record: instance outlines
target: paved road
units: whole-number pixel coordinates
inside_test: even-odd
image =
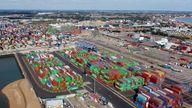
[[[97,81],[95,81],[95,84],[96,92],[108,98],[112,103],[115,108],[131,108],[135,107],[134,104],[127,99],[122,96],[119,95],[121,94],[117,94],[117,92],[109,88]],[[84,73],[83,75],[83,70],[80,69],[75,66],[69,62],[67,58],[61,57],[61,55],[58,55],[60,54],[54,52],[54,54],[53,52],[54,56],[56,56],[61,60],[67,65],[68,65],[76,72],[77,72],[83,76],[84,80],[91,83],[89,86],[86,86],[87,90],[94,92],[92,91],[93,89],[92,90],[93,86],[93,78],[91,78],[88,74],[87,77]]]
[[[39,50],[44,49],[48,49],[48,47],[39,47],[31,48],[33,47],[30,47],[26,48],[15,49],[9,50],[0,50],[0,55],[5,55],[17,53],[21,52],[30,51]]]

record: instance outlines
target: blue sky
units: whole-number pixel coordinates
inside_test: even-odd
[[[0,9],[52,9],[71,10],[163,10],[182,11],[192,11],[192,0],[0,0]]]

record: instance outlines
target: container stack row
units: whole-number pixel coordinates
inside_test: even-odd
[[[153,70],[146,69],[146,67],[135,61],[129,59],[120,55],[114,54],[115,53],[105,52],[99,53],[89,52],[85,50],[80,50],[72,48],[67,48],[59,52],[63,55],[61,56],[68,58],[71,62],[71,63],[84,70],[84,73],[86,73],[94,77],[99,81],[103,82],[109,85],[114,85],[115,88],[121,91],[136,89],[141,86],[146,85],[150,82],[152,82],[156,84],[161,85],[164,80],[165,74],[164,72],[157,70],[153,69]]]
[[[131,90],[134,89],[138,89],[136,88],[140,87],[144,85],[144,78],[139,76],[132,76],[130,77],[116,80],[114,85],[115,87],[116,88],[121,91]]]
[[[4,23],[4,27],[0,28],[0,34],[1,38],[0,43],[0,50],[10,50],[26,48],[36,47],[40,47],[47,46],[48,44],[48,40],[50,39],[50,35],[48,34],[46,34],[48,24],[43,22],[42,23],[34,24],[22,24],[18,22],[14,22],[10,21],[7,20],[5,23],[4,21],[1,23]]]
[[[50,89],[56,91],[68,89],[73,90],[83,86],[83,79],[81,75],[75,72],[67,65],[66,65],[56,57],[53,55],[47,52],[31,52],[27,54],[26,55],[27,59],[30,65],[31,66],[42,85],[45,86]]]
[[[134,102],[137,107],[138,108],[181,108],[183,103],[183,100],[181,95],[177,92],[174,91],[176,90],[173,90],[177,88],[167,87],[162,88],[161,86],[160,86],[152,83],[146,86],[140,87],[139,88],[139,89]]]
[[[165,75],[166,75],[165,72],[158,70],[152,69],[154,70],[149,69],[147,70],[141,70],[141,73],[137,75],[143,77],[145,82],[143,83],[146,85],[150,82],[154,83],[158,85],[162,85],[163,81],[164,83]]]

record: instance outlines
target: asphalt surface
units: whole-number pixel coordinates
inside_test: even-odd
[[[101,95],[106,97],[106,98],[110,100],[110,101],[113,105],[116,108],[134,108],[133,105],[134,104],[130,102],[125,98],[124,98],[118,94],[114,91],[97,81],[95,79],[95,84],[96,92]],[[67,65],[68,65],[76,72],[83,76],[84,80],[84,81],[92,83],[85,87],[85,89],[86,87],[88,91],[93,92],[93,84],[94,86],[93,80],[94,82],[93,78],[88,75],[83,74],[83,70],[80,69],[75,66],[71,63],[68,61],[70,60],[64,57],[62,57],[57,53],[53,52],[54,56],[56,56],[61,60]]]

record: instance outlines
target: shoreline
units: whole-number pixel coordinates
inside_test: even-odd
[[[192,19],[192,17],[176,17],[173,19],[177,22],[179,22],[192,25],[192,21],[191,22],[182,20],[182,19],[187,18],[191,18],[191,21]]]
[[[3,58],[14,57],[14,54],[13,54],[9,53],[11,54],[1,55],[0,54],[0,59]]]

